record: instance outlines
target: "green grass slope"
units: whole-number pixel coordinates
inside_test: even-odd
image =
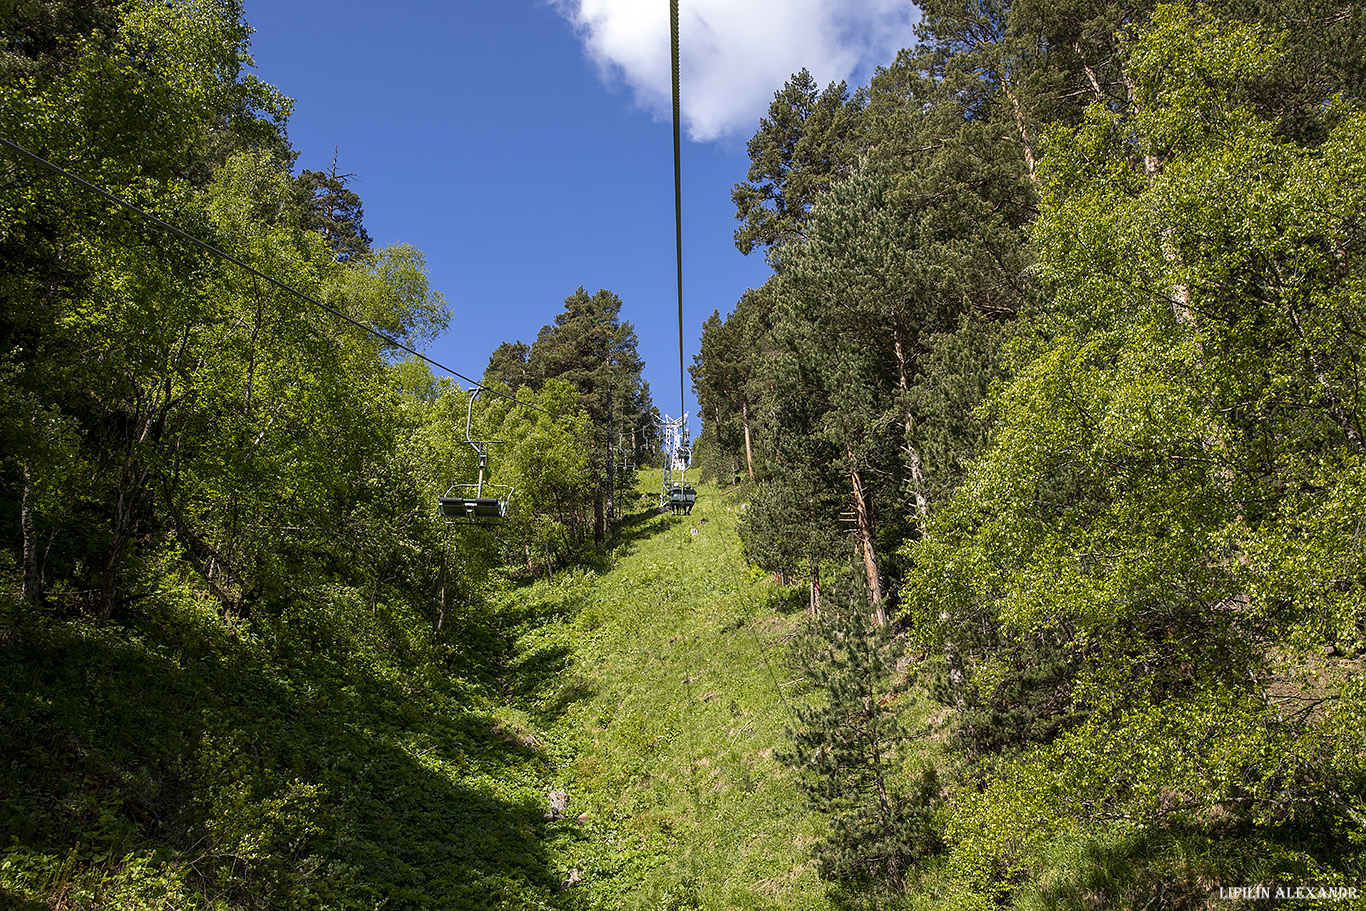
[[[434,646],[418,619],[345,601],[296,607],[285,616],[234,627],[177,593],[163,593],[117,628],[23,617],[9,604],[0,630],[0,907],[69,909],[442,908],[546,908],[558,886],[544,849],[540,799],[550,762],[493,695],[482,668]],[[472,633],[488,621],[471,616]]]
[[[605,571],[564,577],[516,593],[522,615],[516,623],[516,652],[510,667],[530,717],[546,731],[557,757],[553,785],[570,796],[566,819],[552,822],[547,844],[564,881],[577,880],[560,895],[564,908],[815,909],[827,906],[824,888],[809,860],[809,849],[820,834],[820,821],[803,809],[789,770],[773,759],[782,748],[796,681],[786,664],[787,642],[797,629],[802,605],[745,566],[734,527],[742,509],[738,495],[703,486],[692,515],[678,516],[643,511],[625,525]]]

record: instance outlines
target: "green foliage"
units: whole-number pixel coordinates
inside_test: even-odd
[[[487,383],[501,383],[515,391],[533,381],[529,363],[530,347],[521,341],[513,343],[504,342],[499,345],[490,356],[488,365],[483,378]]]
[[[642,385],[640,374],[643,364],[637,351],[637,341],[634,326],[620,319],[622,301],[604,288],[591,296],[581,287],[564,301],[564,311],[557,315],[553,323],[542,328],[528,356],[531,372],[542,380],[559,379],[578,391],[581,405],[598,425],[614,426],[624,415],[637,420],[649,410],[648,388]]]
[[[787,723],[782,641],[796,628],[787,597],[742,568],[733,535],[738,503],[707,487],[688,522],[648,510],[627,526],[603,574],[576,570],[461,606],[458,636],[436,634],[427,615],[390,584],[373,604],[368,589],[333,584],[306,591],[278,613],[253,619],[223,618],[190,577],[163,577],[158,592],[105,626],[51,619],[6,596],[0,626],[0,696],[10,710],[1,721],[0,789],[5,795],[0,887],[5,898],[86,908],[182,907],[187,908],[507,908],[818,908],[828,906],[814,869],[797,855],[817,840],[818,821],[801,809],[790,773],[772,758]],[[571,794],[567,819],[545,818],[545,795],[554,788]]]
[[[992,402],[998,421],[991,443],[955,497],[908,552],[918,568],[905,593],[926,645],[964,652],[972,692],[1031,721],[1014,735],[984,736],[974,714],[962,721],[973,748],[998,757],[977,788],[967,789],[947,836],[958,901],[1005,894],[1015,881],[1045,883],[1060,846],[1115,838],[1120,851],[1087,863],[1127,866],[1134,881],[1104,886],[1117,904],[1131,903],[1162,869],[1193,896],[1212,871],[1237,878],[1293,874],[1319,884],[1351,877],[1363,796],[1351,754],[1358,738],[1309,705],[1356,713],[1356,665],[1323,658],[1361,645],[1337,598],[1360,587],[1344,536],[1357,524],[1336,506],[1356,497],[1355,355],[1345,342],[1357,293],[1356,226],[1357,112],[1327,106],[1324,144],[1307,149],[1284,140],[1246,101],[1246,88],[1275,58],[1253,29],[1168,5],[1157,9],[1128,57],[1134,103],[1123,111],[1096,104],[1079,128],[1051,132],[1040,168],[1043,211],[1033,232],[1041,276],[1053,293],[1014,348],[1015,375]],[[1172,867],[1175,845],[1203,846],[1186,867]]]
[[[788,731],[794,750],[779,757],[798,771],[797,786],[810,806],[829,819],[829,833],[814,849],[822,878],[853,883],[871,891],[900,890],[912,865],[941,849],[936,810],[940,800],[937,771],[928,765],[915,781],[903,781],[910,739],[901,716],[908,711],[906,680],[897,669],[903,643],[887,625],[874,625],[866,607],[866,595],[838,594],[825,598],[792,653],[793,667],[804,677],[809,698],[794,708],[796,727]]]
[[[25,593],[35,603],[45,600],[44,562],[63,598],[107,618],[127,593],[121,577],[155,550],[155,504],[195,445],[196,425],[216,409],[196,399],[219,365],[212,363],[235,308],[210,305],[222,288],[223,272],[200,251],[150,235],[145,225],[94,196],[27,163],[11,162],[4,201],[5,309],[1,323],[7,401],[16,407],[8,428],[6,487],[24,507],[19,529]],[[82,31],[82,15],[33,26],[78,29],[52,40],[71,43],[60,65],[17,68],[0,86],[0,116],[7,134],[141,206],[186,212],[189,226],[212,237],[233,206],[219,207],[225,191],[248,190],[268,199],[270,181],[243,164],[271,153],[240,153],[233,177],[210,183],[207,174],[232,148],[274,147],[273,119],[287,108],[273,91],[241,75],[247,30],[232,4],[130,4],[119,12],[110,34]],[[15,14],[42,17],[32,4]],[[199,278],[187,292],[182,285],[186,275]],[[36,547],[40,537],[48,541],[42,557]]]
[[[507,703],[503,622],[489,606],[498,542],[483,531],[450,528],[432,519],[433,500],[472,459],[462,433],[466,398],[341,321],[15,158],[3,164],[0,384],[5,502],[0,629],[0,794],[0,896],[59,907],[308,908],[548,906],[559,883],[544,850],[541,804],[548,761],[541,738]],[[411,345],[440,332],[448,318],[440,295],[429,289],[421,253],[402,246],[344,257],[298,215],[277,127],[287,105],[270,89],[240,75],[248,32],[235,3],[131,3],[117,9],[29,3],[8,7],[0,118],[6,133],[133,202],[158,212],[281,281]],[[559,429],[485,407],[478,416],[507,432],[528,491],[550,501],[556,486],[583,486],[582,447]],[[544,404],[571,411],[573,393],[559,387],[543,391]]]
[[[804,219],[822,192],[854,164],[859,147],[860,116],[867,100],[861,91],[851,95],[844,83],[830,85],[819,91],[809,72],[803,68],[776,93],[767,116],[747,145],[751,162],[746,181],[735,185],[731,194],[741,226],[735,230],[735,246],[746,255],[761,245],[769,248],[770,258],[785,245],[802,237]]]
[[[491,398],[485,420],[494,435],[511,443],[501,450],[498,482],[515,487],[515,509],[500,536],[506,564],[524,566],[529,574],[567,562],[583,545],[590,520],[586,506],[593,501],[589,455],[589,416],[580,408],[578,392],[564,380],[548,379],[537,391],[526,387],[517,393],[519,400],[533,407],[525,408]],[[551,415],[565,415],[568,420]]]
[[[803,569],[818,568],[821,563],[846,552],[840,529],[840,512],[845,502],[819,475],[809,474],[802,468],[793,466],[782,478],[780,483],[761,484],[753,493],[738,531],[748,560],[755,565],[778,576],[792,575]]]
[[[947,287],[950,282],[932,244],[934,215],[899,192],[888,174],[864,164],[832,187],[806,220],[806,239],[783,250],[781,273],[765,294],[774,301],[773,354],[759,361],[756,348],[731,342],[732,354],[726,354],[726,324],[711,327],[718,343],[704,348],[694,374],[699,391],[763,389],[766,432],[771,461],[760,478],[775,489],[758,496],[745,544],[764,568],[784,572],[834,556],[828,540],[837,533],[842,512],[860,547],[870,590],[881,596],[882,576],[900,577],[895,551],[932,504],[956,486],[973,445],[980,442],[984,430],[970,416],[994,373],[1001,330],[970,311],[965,300]],[[773,545],[781,541],[804,542],[798,551]],[[746,312],[743,301],[732,320]]]
[[[7,79],[20,75],[33,76],[59,70],[72,57],[72,37],[88,38],[96,35],[107,41],[117,26],[116,6],[96,0],[26,0],[7,4],[0,12],[0,26],[7,38],[0,60],[0,78]]]
[[[821,563],[838,551],[841,512],[864,555],[868,580],[890,567],[914,628],[916,684],[949,708],[941,736],[953,755],[939,764],[956,808],[943,857],[914,864],[923,906],[1085,906],[1089,894],[1117,907],[1141,907],[1153,888],[1202,908],[1215,884],[1279,875],[1339,884],[1358,867],[1362,802],[1353,735],[1329,720],[1328,706],[1355,715],[1362,630],[1356,541],[1362,437],[1358,412],[1360,157],[1360,16],[1318,4],[1203,7],[963,2],[924,3],[921,46],[878,72],[858,113],[858,151],[787,223],[774,260],[772,345],[739,345],[740,314],[708,320],[694,376],[710,443],[720,451],[738,452],[740,403],[757,415],[758,488],[741,531],[750,560],[779,575],[808,569],[814,598]],[[779,148],[776,115],[754,138],[760,149]],[[1234,8],[1269,28],[1219,19]]]
[[[128,625],[100,628],[16,614],[7,600],[0,682],[6,704],[4,786],[7,803],[0,835],[11,847],[0,863],[0,887],[13,895],[89,908],[145,907],[160,899],[181,907],[360,908],[382,900],[395,907],[545,907],[555,884],[539,839],[545,754],[538,740],[516,732],[500,707],[502,696],[484,680],[451,675],[424,617],[397,603],[370,604],[355,591],[316,592],[270,623],[226,625],[188,597],[193,590],[168,588]],[[470,611],[463,619],[471,636],[492,617]]]
[[[430,288],[427,277],[425,255],[411,245],[399,243],[374,252],[367,250],[353,252],[346,260],[352,268],[343,270],[337,284],[337,293],[349,314],[409,348],[420,349],[449,328],[450,314],[441,293]]]

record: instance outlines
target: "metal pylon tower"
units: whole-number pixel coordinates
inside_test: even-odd
[[[664,456],[665,464],[659,504],[661,510],[671,506],[671,491],[675,502],[686,490],[690,490],[685,481],[686,471],[690,464],[691,451],[688,427],[688,415],[686,411],[681,418],[669,418],[665,416],[661,423],[662,434],[664,443]]]

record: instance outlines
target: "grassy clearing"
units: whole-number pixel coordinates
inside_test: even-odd
[[[803,809],[789,771],[773,759],[790,719],[786,706],[796,682],[786,666],[786,641],[798,627],[801,604],[745,567],[734,527],[742,506],[737,494],[703,486],[691,516],[658,515],[646,510],[628,522],[601,572],[565,576],[518,591],[517,649],[511,668],[531,717],[547,731],[558,759],[553,785],[571,796],[566,820],[552,823],[548,847],[566,879],[580,879],[560,896],[566,908],[819,909],[829,902],[809,860],[809,848],[820,835],[821,822]]]

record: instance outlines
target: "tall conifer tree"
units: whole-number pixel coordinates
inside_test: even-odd
[[[528,354],[527,371],[542,381],[554,378],[565,381],[578,390],[580,403],[594,425],[591,460],[594,478],[594,538],[599,544],[608,536],[617,517],[616,491],[621,470],[617,450],[623,445],[644,446],[654,439],[654,416],[647,383],[642,378],[643,362],[637,350],[638,341],[633,325],[620,319],[622,301],[605,288],[591,295],[582,287],[564,301],[565,307],[552,324],[543,327]]]

